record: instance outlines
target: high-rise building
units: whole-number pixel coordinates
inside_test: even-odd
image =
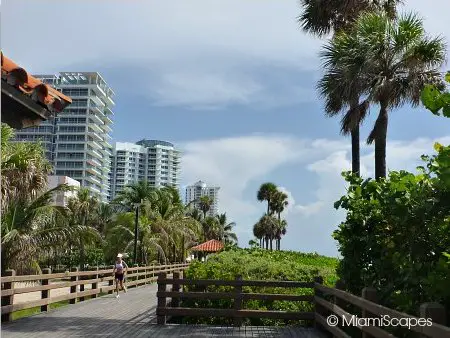
[[[55,188],[60,185],[64,184],[70,187],[75,188],[71,191],[60,191],[54,194],[53,203],[58,206],[66,207],[70,198],[77,196],[77,190],[80,186],[79,182],[69,177],[65,176],[48,176],[48,190]]]
[[[171,186],[179,188],[180,164],[180,151],[175,149],[173,144],[165,141],[153,140],[144,140],[134,143],[116,143],[113,150],[111,177],[111,190],[110,199],[114,198],[118,192],[122,190],[125,186],[140,181],[148,181],[153,187]]]
[[[200,197],[205,196],[209,196],[212,202],[210,209],[207,213],[208,216],[214,216],[218,214],[218,203],[219,201],[218,194],[220,187],[208,186],[203,181],[199,181],[194,184],[186,187],[185,201],[188,205],[190,202],[193,207],[199,209],[199,201]]]
[[[82,187],[86,187],[103,201],[107,201],[110,190],[109,184],[110,160],[112,149],[110,142],[113,111],[111,110],[114,105],[114,93],[98,72],[63,72],[56,75],[35,75],[43,82],[49,84],[68,96],[72,98],[72,104],[60,113],[53,119],[44,122],[38,127],[23,129],[16,132],[16,141],[34,141],[41,140],[46,149],[46,154],[53,166],[53,174],[57,176],[67,176],[78,181]]]

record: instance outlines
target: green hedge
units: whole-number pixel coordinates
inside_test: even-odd
[[[242,275],[243,280],[278,280],[311,281],[318,275],[323,276],[325,285],[334,285],[337,279],[335,271],[338,263],[338,259],[312,254],[308,254],[289,251],[270,251],[258,249],[232,249],[215,255],[211,255],[206,262],[193,262],[185,273],[185,278],[192,279],[212,279],[233,280],[238,275]],[[244,303],[244,309],[289,311],[312,311],[312,304],[307,302],[270,301],[251,300]],[[233,300],[197,300],[189,299],[183,301],[182,307],[207,308],[232,308]],[[313,293],[313,289],[244,287],[243,292],[274,293],[279,293],[305,295]],[[290,321],[253,318],[244,320],[244,325],[262,325],[267,326],[272,325],[301,324],[297,321]],[[214,324],[227,325],[231,324],[231,319],[217,318],[184,318],[182,322],[189,323]],[[207,291],[227,292],[232,291],[232,287],[212,287],[207,287]],[[186,291],[204,291],[199,287],[185,287]]]

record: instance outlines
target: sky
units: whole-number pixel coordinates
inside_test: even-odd
[[[345,194],[346,186],[340,173],[351,168],[350,139],[339,134],[339,119],[325,118],[322,103],[314,87],[322,74],[318,53],[325,40],[311,37],[301,31],[296,20],[301,10],[297,0],[211,0],[85,1],[2,0],[1,48],[4,53],[29,72],[38,74],[68,71],[98,71],[116,92],[113,141],[135,142],[143,138],[171,141],[182,150],[182,186],[201,180],[220,187],[219,209],[237,224],[235,229],[241,246],[246,246],[252,237],[252,227],[264,212],[266,206],[255,199],[258,188],[263,182],[273,182],[289,195],[289,206],[283,215],[288,223],[287,233],[281,243],[282,248],[338,256],[338,247],[331,234],[345,217],[344,211],[333,209],[333,203]],[[450,123],[444,119],[434,116],[422,108],[405,107],[391,112],[388,133],[387,165],[389,170],[407,169],[412,171],[420,163],[420,154],[432,154],[434,141],[450,144]],[[415,11],[423,18],[427,32],[431,35],[439,35],[450,42],[450,27],[448,23],[450,4],[447,0],[433,0],[433,5],[419,0],[405,0],[404,12]],[[374,175],[374,147],[362,144],[362,172],[365,177]],[[374,110],[361,129],[362,140],[366,138],[377,114]]]

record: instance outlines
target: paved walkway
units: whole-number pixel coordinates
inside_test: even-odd
[[[156,291],[158,287],[154,284],[129,290],[127,294],[121,293],[120,298],[116,300],[115,295],[109,295],[56,309],[48,312],[17,320],[10,323],[2,324],[1,331],[2,338],[19,337],[28,338],[93,337],[184,337],[285,337],[312,338],[323,337],[313,330],[302,328],[245,327],[239,328],[216,327],[183,325],[173,325],[159,326],[155,325]]]

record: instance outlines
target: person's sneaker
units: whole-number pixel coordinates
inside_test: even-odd
[[[124,292],[127,293],[127,289],[125,288],[124,287]]]
[[[117,294],[116,297],[117,298],[121,297]]]

